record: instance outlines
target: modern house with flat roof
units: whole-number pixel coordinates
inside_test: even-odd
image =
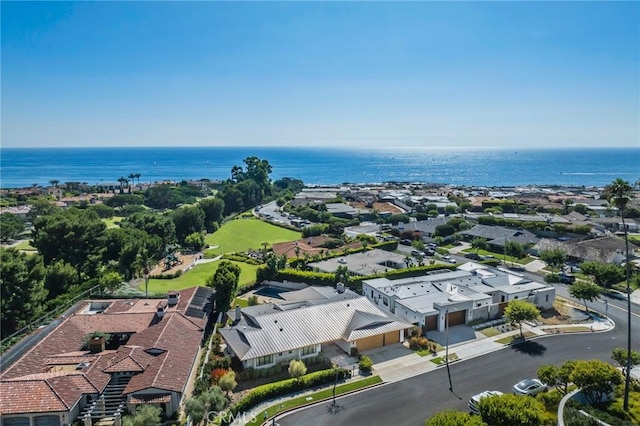
[[[348,255],[336,257],[322,261],[309,263],[308,266],[320,272],[333,273],[341,266],[347,267],[348,271],[350,275],[366,276],[378,273],[383,273],[389,270],[406,268],[406,256],[391,252],[379,249],[373,249]]]
[[[74,313],[65,318],[50,332],[44,335],[15,362],[7,367],[0,376],[0,416],[2,426],[50,426],[69,425],[80,419],[87,426],[102,419],[115,420],[140,405],[151,404],[160,407],[166,416],[172,416],[178,409],[199,359],[201,345],[213,303],[213,290],[203,287],[195,287],[170,294],[166,300],[149,299],[96,300],[83,302]]]
[[[313,357],[320,353],[324,344],[335,344],[347,353],[351,354],[404,341],[404,330],[412,326],[392,314],[377,307],[371,301],[348,290],[339,284],[336,289],[329,287],[310,287],[296,291],[281,293],[282,303],[270,303],[242,308],[238,307],[229,312],[234,324],[218,330],[226,343],[225,352],[240,361],[245,368],[267,368],[279,363],[284,364],[293,359],[303,359]]]
[[[381,278],[362,281],[363,295],[380,307],[415,325],[420,326],[426,331],[445,331],[445,315],[449,325],[458,325],[498,318],[502,315],[507,304],[513,300],[528,300],[543,309],[552,307],[555,296],[555,289],[551,286],[533,281],[522,275],[470,262],[462,265],[455,271],[444,270],[432,272],[424,276],[392,280]]]

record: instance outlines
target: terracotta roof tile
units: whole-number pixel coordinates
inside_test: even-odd
[[[0,415],[27,413],[56,412],[67,411],[69,408],[57,394],[53,390],[45,380],[29,380],[25,381],[12,381],[0,382],[0,399],[2,403],[0,406]]]

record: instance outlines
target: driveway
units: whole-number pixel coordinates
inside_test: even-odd
[[[471,327],[463,325],[449,327],[448,334],[448,343],[451,345],[466,342],[485,337],[485,336],[475,330]],[[437,331],[428,331],[426,335],[428,339],[432,340],[443,346],[445,346],[447,342],[447,334],[445,331],[441,332]]]

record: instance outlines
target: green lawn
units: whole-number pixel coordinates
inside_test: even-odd
[[[464,253],[477,253],[481,256],[491,255],[500,261],[505,261],[509,264],[513,262],[518,264],[525,265],[533,261],[535,259],[530,256],[526,256],[520,259],[514,257],[508,256],[503,255],[505,254],[479,249],[481,250],[477,250],[472,248],[469,248],[462,251]]]
[[[208,255],[214,254],[215,255],[233,252],[241,252],[246,251],[251,248],[256,249],[261,249],[263,241],[269,244],[297,240],[301,238],[301,233],[282,228],[256,219],[237,219],[226,223],[216,232],[207,236],[205,240],[208,245],[220,246],[218,248],[206,251]]]
[[[13,247],[17,249],[17,250],[26,251],[36,251],[36,248],[32,246],[30,240],[22,240],[20,243]]]
[[[430,360],[433,363],[437,365],[441,365],[446,363],[446,361],[445,357],[437,357]],[[448,357],[450,362],[452,362],[457,360],[460,358],[454,353],[450,353]]]
[[[125,218],[123,217],[117,216],[113,216],[113,217],[106,219],[102,219],[102,221],[106,224],[107,228],[119,227],[119,223]]]
[[[271,417],[281,412],[307,404],[317,402],[326,399],[331,398],[333,394],[333,387],[325,390],[284,401],[282,403],[271,406],[264,411],[260,412],[258,416],[247,424],[261,424],[265,418],[264,414],[267,413],[267,417]],[[382,380],[378,375],[336,386],[335,391],[335,395],[340,395],[352,391],[365,388],[382,382]]]
[[[149,282],[149,293],[153,293],[164,294],[171,290],[179,290],[195,286],[205,286],[206,281],[209,277],[213,276],[220,262],[219,260],[214,262],[206,263],[197,265],[179,277],[174,279],[151,279]],[[251,265],[239,262],[233,262],[241,268],[241,272],[239,282],[240,287],[253,284],[256,278],[257,265]],[[141,289],[144,290],[144,283],[141,283]]]

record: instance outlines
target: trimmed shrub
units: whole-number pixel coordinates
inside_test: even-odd
[[[361,355],[359,358],[359,368],[360,372],[365,373],[370,373],[372,370],[373,363],[371,359],[366,355]]]
[[[350,376],[350,371],[343,369],[329,369],[308,374],[297,379],[289,379],[256,387],[243,398],[230,407],[229,411],[234,414],[248,411],[254,406],[266,400],[301,390],[307,389],[328,383],[333,383],[336,379],[336,372],[338,380],[343,380]]]

